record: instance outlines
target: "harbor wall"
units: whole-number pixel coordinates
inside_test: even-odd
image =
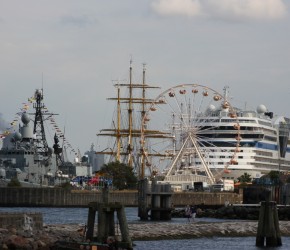
[[[16,206],[20,207],[23,206],[28,207],[32,206],[47,207],[87,207],[90,202],[102,202],[101,192],[97,191],[77,190],[71,190],[59,188],[7,188],[0,188],[0,206]],[[178,192],[172,194],[172,202],[174,206],[184,206],[188,204],[194,204],[196,205],[201,204],[209,206],[219,206],[224,205],[227,203],[233,204],[242,203],[243,199],[242,193],[237,193],[223,192],[219,193],[199,192]],[[119,202],[127,206],[138,206],[138,191],[110,191],[110,202]]]

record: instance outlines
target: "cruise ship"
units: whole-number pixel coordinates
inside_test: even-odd
[[[231,173],[233,173],[228,175],[232,178],[236,178],[245,172],[251,174],[252,178],[258,178],[265,174],[269,173],[271,171],[278,171],[284,173],[288,173],[290,170],[290,142],[289,137],[290,119],[282,116],[277,116],[267,110],[267,108],[263,105],[259,105],[255,111],[238,110],[237,113],[240,126],[240,133],[241,137],[240,144],[240,149],[237,155],[237,161],[234,165],[230,165]]]
[[[259,178],[271,171],[277,171],[287,174],[290,170],[290,142],[289,137],[290,119],[283,116],[278,116],[269,111],[265,105],[258,105],[255,110],[247,110],[236,107],[229,102],[229,87],[224,87],[223,95],[206,86],[195,84],[182,84],[171,88],[160,94],[152,104],[143,121],[142,144],[146,164],[155,170],[156,175],[164,176],[164,181],[172,183],[192,183],[196,181],[201,181],[213,184],[223,179],[230,179],[235,180],[246,173],[253,179]],[[164,133],[159,133],[150,129],[151,123]],[[155,156],[160,157],[156,161]]]

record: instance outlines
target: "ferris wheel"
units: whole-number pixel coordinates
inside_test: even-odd
[[[154,101],[146,112],[142,121],[141,142],[140,140],[142,157],[141,162],[143,174],[164,175],[166,176],[184,174],[206,174],[213,183],[215,178],[220,172],[227,173],[237,164],[237,153],[239,152],[240,132],[240,125],[235,111],[228,99],[227,88],[224,88],[223,95],[208,87],[197,84],[182,84],[171,88],[160,94]]]

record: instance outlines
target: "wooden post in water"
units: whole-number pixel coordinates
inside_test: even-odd
[[[92,202],[92,203],[89,204],[89,211],[88,215],[87,226],[86,239],[88,239],[92,240],[93,238],[93,234],[95,221],[95,217],[97,209],[97,204]]]
[[[160,220],[161,206],[161,194],[160,196],[162,186],[156,183],[155,179],[154,181],[152,181],[151,201],[151,220]]]
[[[148,220],[148,212],[150,211],[151,220],[171,220],[171,212],[172,208],[171,203],[172,197],[171,184],[163,184],[159,183],[158,184],[156,180],[152,180],[151,191],[148,190],[148,180],[144,179],[139,181],[138,194],[138,215],[141,220]]]
[[[149,211],[147,199],[148,193],[148,180],[146,179],[141,179],[143,180],[139,180],[138,185],[138,216],[139,216],[141,220],[148,220],[148,211]]]
[[[102,193],[102,203],[92,202],[89,205],[89,210],[87,226],[88,225],[86,236],[86,240],[95,241],[94,235],[94,231],[95,217],[97,211],[98,213],[98,230],[97,241],[103,243],[107,241],[108,237],[115,237],[115,227],[114,212],[117,211],[117,217],[119,221],[120,230],[121,232],[122,240],[116,243],[123,249],[133,250],[132,243],[129,235],[129,231],[126,218],[124,206],[118,202],[112,203],[109,202],[109,193],[108,186],[104,186]]]
[[[278,210],[277,212],[276,202],[272,201],[262,201],[261,204],[259,218],[257,233],[256,238],[256,246],[261,247],[263,247],[266,239],[266,246],[268,247],[272,247],[281,246],[282,244],[280,231],[279,227]]]
[[[129,235],[129,231],[126,217],[124,208],[122,205],[121,209],[117,209],[117,217],[119,221],[120,229],[122,238],[122,242],[125,242],[127,245],[127,249],[133,249],[132,244],[132,243],[131,239]]]

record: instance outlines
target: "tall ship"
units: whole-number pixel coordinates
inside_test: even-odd
[[[63,133],[56,124],[54,117],[56,114],[49,112],[43,101],[43,90],[37,89],[32,97],[28,99],[28,103],[23,103],[24,106],[17,115],[16,119],[11,122],[9,127],[1,134],[2,146],[0,153],[0,180],[7,183],[13,179],[17,179],[23,186],[52,186],[60,184],[67,181],[75,175],[75,166],[67,161],[65,157],[64,143],[66,139]],[[46,121],[50,123],[54,133],[53,139],[54,143],[50,148],[46,138],[46,131],[44,127]],[[29,104],[33,105],[35,113],[28,113]],[[63,141],[60,146],[60,139]],[[71,146],[67,142],[66,145]]]
[[[174,184],[181,183],[192,183],[198,181],[214,184],[223,179],[230,179],[234,180],[246,173],[250,175],[252,179],[258,178],[272,171],[278,171],[287,174],[290,170],[290,142],[289,138],[290,122],[289,118],[275,115],[267,109],[265,105],[260,105],[254,110],[241,109],[232,105],[229,99],[229,88],[225,87],[223,93],[219,93],[209,87],[197,84],[182,84],[173,87],[163,92],[154,100],[144,116],[142,124],[142,133],[141,147],[144,152],[145,164],[151,166],[159,176],[163,177],[164,181]],[[150,130],[151,126],[155,130]]]
[[[137,176],[141,178],[145,178],[145,167],[140,164],[142,155],[141,152],[140,142],[141,134],[141,125],[146,111],[151,103],[155,100],[148,98],[147,93],[148,89],[159,89],[159,87],[151,86],[146,83],[146,68],[144,63],[143,65],[142,80],[136,83],[133,78],[132,60],[130,61],[129,76],[129,80],[124,83],[119,81],[114,85],[117,91],[116,97],[108,98],[116,103],[116,107],[111,126],[111,128],[103,129],[96,136],[109,138],[108,143],[105,149],[96,152],[96,154],[108,155],[107,161],[118,161],[127,165],[133,168]]]

